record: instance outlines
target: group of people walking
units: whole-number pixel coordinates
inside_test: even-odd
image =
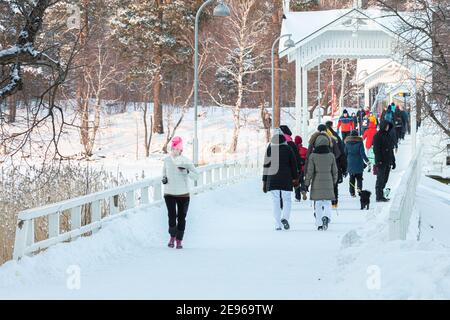
[[[408,116],[397,106],[390,104],[383,112],[379,118],[367,110],[359,110],[356,116],[362,120],[356,120],[344,110],[334,131],[332,120],[319,125],[316,132],[310,136],[307,147],[303,145],[304,137],[298,136],[292,137],[292,132],[288,126],[283,125],[276,129],[266,149],[263,172],[263,192],[271,194],[273,203],[272,207],[276,230],[288,230],[292,204],[292,194],[295,190],[295,201],[302,201],[309,199],[314,202],[314,213],[317,230],[327,230],[332,217],[332,209],[338,208],[339,186],[349,175],[349,192],[352,197],[363,191],[364,172],[366,168],[376,176],[376,202],[389,202],[385,192],[391,170],[396,168],[395,154],[400,140],[404,139],[408,126]],[[183,142],[181,137],[174,137],[171,142],[169,156],[164,159],[163,170],[164,199],[167,207],[170,239],[168,245],[171,248],[183,249],[182,243],[186,226],[186,218],[190,201],[189,180],[197,180],[199,172],[192,162],[183,155]]]
[[[273,212],[276,230],[290,229],[289,220],[291,212],[291,195],[294,189],[296,201],[306,200],[309,192],[309,199],[314,202],[314,214],[318,230],[327,230],[331,219],[332,209],[338,208],[339,186],[348,175],[349,179],[349,193],[353,198],[363,191],[364,171],[372,172],[377,177],[375,188],[377,202],[388,202],[386,188],[391,170],[396,168],[394,150],[398,149],[399,140],[403,139],[407,130],[407,118],[403,115],[399,107],[392,103],[379,118],[367,109],[358,111],[357,116],[362,120],[355,120],[345,109],[337,124],[337,131],[334,130],[332,120],[319,125],[316,132],[310,137],[307,147],[303,146],[303,137],[297,136],[292,140],[292,132],[288,127],[283,125],[276,129],[265,155],[263,179],[263,192],[272,194]]]

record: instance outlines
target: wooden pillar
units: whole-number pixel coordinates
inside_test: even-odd
[[[307,70],[304,66],[302,69],[302,94],[301,115],[301,125],[300,132],[302,136],[302,137],[307,138],[308,132],[308,122],[309,118],[308,105],[308,91]]]
[[[370,104],[370,93],[369,88],[367,84],[368,83],[364,83],[364,107],[369,107],[371,109],[372,106]]]
[[[295,100],[295,116],[296,120],[295,125],[295,131],[300,133],[301,129],[301,116],[302,94],[302,70],[300,62],[300,57],[298,53],[295,62],[295,75],[296,79],[295,84],[295,93],[296,91]]]

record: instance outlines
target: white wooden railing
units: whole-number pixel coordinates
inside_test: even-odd
[[[80,236],[99,230],[105,222],[129,214],[131,209],[143,206],[150,207],[162,204],[163,199],[161,177],[157,177],[79,197],[33,209],[26,210],[19,213],[16,230],[13,258],[17,260],[26,255],[38,252],[58,243],[75,239]],[[235,182],[245,177],[257,175],[260,171],[258,160],[252,160],[246,159],[233,161],[221,164],[214,164],[198,168],[200,174],[192,191],[195,194],[213,189],[219,186]],[[39,218],[47,219],[48,227],[48,238],[35,243],[35,220]],[[61,233],[60,218],[64,211],[69,213],[69,231]],[[91,221],[82,226],[82,211],[89,209]],[[126,196],[122,212],[119,207],[119,196]]]
[[[417,186],[420,181],[420,177],[422,173],[422,147],[420,143],[406,171],[403,175],[395,195],[391,202],[392,203],[389,209],[389,240],[406,240],[411,218],[415,203]]]

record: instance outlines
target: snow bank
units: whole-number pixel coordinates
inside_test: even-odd
[[[406,241],[388,241],[388,222],[389,214],[388,207],[377,211],[370,217],[365,225],[357,230],[352,230],[343,237],[336,270],[337,280],[337,290],[336,294],[343,298],[360,299],[450,299],[450,187],[423,176],[417,190],[416,208],[413,213],[408,236]]]

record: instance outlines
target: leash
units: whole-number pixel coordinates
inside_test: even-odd
[[[363,191],[358,188],[353,184],[349,181],[349,184],[354,187],[354,189],[358,192],[360,192]]]

